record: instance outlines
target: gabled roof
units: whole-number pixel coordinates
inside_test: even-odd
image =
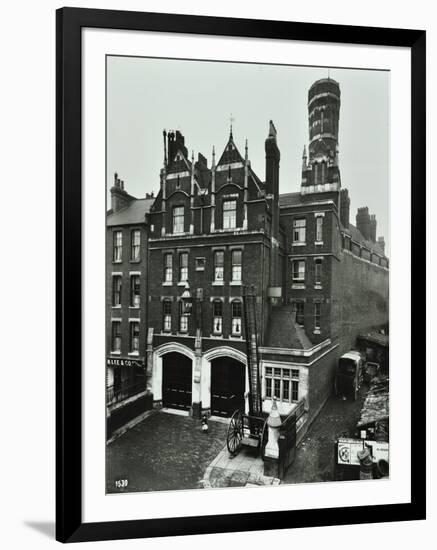
[[[191,169],[191,161],[186,157],[181,149],[178,149],[173,159],[169,159],[169,162],[167,168],[168,173],[176,172],[180,172],[188,170],[189,172]]]
[[[135,199],[126,207],[116,213],[112,212],[107,214],[107,226],[110,227],[124,225],[130,225],[141,224],[145,222],[145,214],[149,212],[151,206],[154,202],[156,198],[149,198],[147,199]]]
[[[231,133],[227,144],[218,163],[218,165],[228,164],[238,162],[243,162],[243,158],[239,152],[234,142],[233,137]]]

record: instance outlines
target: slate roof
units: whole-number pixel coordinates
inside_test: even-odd
[[[297,206],[302,204],[301,193],[299,192],[295,192],[291,193],[279,194],[279,206],[282,207]]]
[[[390,336],[375,332],[370,332],[372,333],[363,334],[359,334],[356,339],[366,340],[366,341],[374,343],[384,347],[388,347],[389,345],[389,337]]]
[[[273,307],[269,319],[269,328],[266,341],[266,346],[290,349],[307,349],[313,346],[310,341],[306,336],[304,329],[295,323],[293,310],[291,305]]]
[[[111,212],[107,214],[107,226],[131,225],[144,223],[145,219],[145,214],[149,212],[151,206],[154,202],[156,198],[144,199],[136,199],[133,201],[126,207],[115,213]]]

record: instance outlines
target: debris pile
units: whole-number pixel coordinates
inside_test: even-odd
[[[380,375],[372,379],[372,380],[361,410],[361,414],[360,419],[357,424],[357,429],[365,429],[369,431],[369,435],[374,435],[376,440],[388,441],[389,427],[389,377],[385,375]]]

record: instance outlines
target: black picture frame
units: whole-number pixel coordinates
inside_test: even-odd
[[[425,412],[425,248],[425,74],[426,33],[422,30],[414,30],[287,22],[88,9],[62,8],[56,13],[57,115],[57,295],[56,336],[57,340],[56,425],[56,539],[62,542],[71,542],[227,532],[267,529],[400,521],[424,519],[426,511],[425,482]],[[82,433],[81,366],[82,288],[81,283],[82,263],[81,116],[81,31],[84,27],[230,36],[402,47],[411,49],[411,100],[412,264],[412,352],[414,356],[414,374],[411,378],[412,415],[411,420],[411,503],[398,504],[192,517],[82,523]]]

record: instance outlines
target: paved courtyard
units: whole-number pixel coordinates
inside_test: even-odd
[[[203,478],[206,468],[222,449],[225,444],[227,424],[210,420],[208,433],[201,432],[201,421],[189,417],[170,414],[163,412],[156,412],[129,430],[107,446],[107,493],[168,490],[202,488],[199,482]],[[124,486],[121,480],[128,480],[128,485]]]
[[[230,467],[217,462],[229,459],[225,449],[227,423],[209,420],[209,430],[206,434],[201,431],[201,421],[185,416],[169,414],[161,411],[156,412],[129,430],[107,446],[107,493],[202,488],[206,472],[209,481],[208,485],[214,487],[251,485],[252,477],[261,477],[262,467],[254,459],[250,472],[238,466],[238,456]],[[328,481],[333,480],[334,464],[334,440],[343,434],[352,433],[358,420],[367,387],[362,387],[357,402],[350,399],[344,401],[332,395],[312,425],[297,449],[295,461],[290,467],[282,483],[302,483]],[[127,480],[127,485],[121,480]]]

